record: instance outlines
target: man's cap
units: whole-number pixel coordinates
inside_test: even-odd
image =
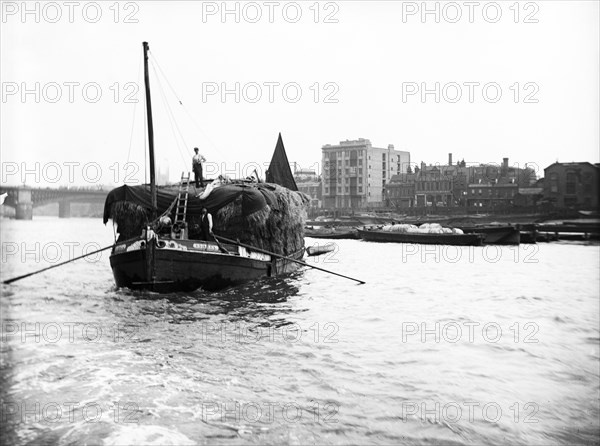
[[[194,151],[198,151],[199,150],[196,146],[196,148],[194,148]]]

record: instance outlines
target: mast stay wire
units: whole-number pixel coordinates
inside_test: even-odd
[[[153,61],[155,62],[158,69],[167,83],[173,94],[177,100],[188,116],[190,120],[208,141],[213,147],[216,152],[223,152],[219,148],[204,131],[193,117],[187,108],[177,94],[168,79],[161,67],[157,59],[152,55]]]
[[[181,149],[181,145],[175,131],[176,130],[180,137],[184,147],[189,151],[189,147],[188,149],[184,138],[169,104],[164,90],[162,84],[159,79],[155,67],[153,63],[151,63],[153,71],[157,76],[157,82],[163,103],[167,112],[168,117],[170,122],[171,130],[177,146],[178,151],[181,157],[182,162],[185,170],[186,163],[185,158]]]
[[[129,163],[131,153],[133,138],[135,127],[135,120],[137,108],[138,101],[135,101],[133,111],[132,123],[130,135],[130,139],[129,146],[126,163]],[[136,80],[138,85],[140,85],[141,75],[141,71],[143,56],[142,52],[140,54],[138,68],[138,74]]]
[[[148,133],[148,126],[147,119],[145,118],[143,119],[144,123],[144,184],[148,184],[147,177],[148,164],[147,160],[147,156],[148,148],[147,144],[149,144],[147,133]],[[143,101],[146,102],[146,99]],[[145,94],[144,97],[145,98]]]

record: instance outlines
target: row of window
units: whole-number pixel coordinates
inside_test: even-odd
[[[514,197],[516,193],[516,189],[494,189],[488,188],[486,195],[491,196],[493,195],[497,197]],[[483,189],[478,189],[470,188],[470,195],[483,195]]]
[[[451,190],[451,181],[436,181],[434,182],[416,182],[415,185],[416,190],[426,191],[433,190]]]
[[[350,187],[346,186],[344,187],[344,191],[346,194],[350,193]],[[363,187],[358,185],[357,192],[362,194],[363,192]],[[325,190],[325,195],[329,195],[330,193],[330,188],[326,187]],[[337,193],[340,194],[342,193],[342,188],[343,187],[339,186],[337,188]]]
[[[348,163],[350,159],[356,158],[360,163],[364,154],[362,150],[358,155],[356,151],[351,151],[347,150],[343,152],[344,156],[345,162]],[[330,159],[329,153],[325,153],[324,158],[326,165]],[[343,153],[338,151],[335,158],[339,164],[341,161],[337,155],[341,155]],[[386,153],[382,153],[382,161],[385,162],[386,160]],[[390,162],[394,162],[394,156],[390,156]],[[397,162],[400,162],[400,156],[397,157]],[[368,160],[371,160],[371,155],[368,155]]]

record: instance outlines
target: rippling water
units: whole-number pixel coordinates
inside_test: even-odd
[[[115,289],[106,251],[92,262],[81,260],[10,285],[2,285],[2,332],[1,353],[3,444],[436,444],[599,444],[599,357],[599,245],[571,242],[500,248],[425,247],[340,240],[335,253],[308,262],[367,281],[365,286],[314,270],[302,270],[289,277],[268,280],[219,292],[163,295]],[[2,220],[2,279],[32,271],[81,253],[84,244],[94,240],[96,248],[112,243],[112,231],[97,220],[37,218],[30,222]]]

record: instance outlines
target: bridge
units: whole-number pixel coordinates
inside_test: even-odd
[[[59,218],[70,218],[70,204],[74,202],[97,203],[104,203],[110,189],[105,190],[100,188],[73,187],[53,189],[54,188],[33,188],[25,186],[14,187],[4,186],[0,186],[0,194],[7,194],[4,204],[5,205],[16,209],[16,219],[23,220],[31,220],[33,217],[33,208],[57,202],[59,203]]]

